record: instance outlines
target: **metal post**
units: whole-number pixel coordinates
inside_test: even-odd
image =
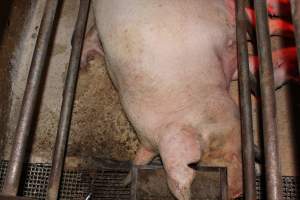
[[[292,12],[293,23],[295,27],[295,37],[297,50],[298,64],[298,73],[300,73],[300,1],[298,0],[290,0],[290,1]]]
[[[244,198],[246,200],[256,200],[256,180],[255,169],[254,146],[253,138],[252,117],[252,109],[251,102],[250,85],[249,72],[248,49],[247,40],[246,36],[247,30],[247,22],[245,12],[245,0],[236,0],[236,18],[237,28],[236,32],[237,38],[238,64],[239,66],[238,70],[239,74],[240,109],[241,115],[242,151],[243,165],[243,176]]]
[[[22,169],[23,164],[32,122],[34,113],[36,106],[39,93],[39,88],[42,76],[45,69],[45,64],[49,42],[51,36],[53,32],[53,27],[54,21],[57,11],[59,0],[49,0],[46,5],[39,32],[38,37],[33,56],[25,90],[21,109],[19,119],[17,126],[13,145],[7,172],[3,189],[3,193],[6,195],[16,196],[18,190]]]
[[[47,200],[56,200],[58,197],[59,187],[65,158],[65,154],[69,132],[70,122],[71,124],[72,111],[78,75],[80,60],[82,46],[88,15],[90,0],[80,0],[80,7],[78,16],[72,41],[72,49],[65,86],[63,94],[63,100],[62,104],[59,124],[53,157],[52,167],[49,182],[47,196]]]
[[[271,51],[271,45],[269,35],[268,18],[267,14],[266,1],[264,0],[255,0],[254,3],[257,22],[256,24],[257,44],[259,56],[260,66],[259,70],[260,74],[260,83],[262,103],[262,117],[263,121],[264,143],[265,165],[267,192],[266,192],[268,200],[278,200],[282,199],[282,184],[277,140],[276,113],[276,106],[275,93],[274,82],[273,67]]]

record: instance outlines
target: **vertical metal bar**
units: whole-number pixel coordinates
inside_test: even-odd
[[[277,137],[276,114],[276,106],[275,93],[274,82],[273,67],[271,51],[271,44],[269,36],[268,18],[267,14],[266,1],[264,0],[255,0],[254,3],[257,22],[256,24],[257,40],[257,44],[259,56],[260,66],[259,70],[260,74],[260,83],[262,103],[262,117],[263,121],[264,143],[265,165],[266,178],[267,190],[267,200],[278,200],[282,199],[282,183],[281,176],[279,155],[278,150]]]
[[[39,32],[38,37],[33,56],[25,90],[21,109],[19,119],[17,126],[13,145],[7,172],[3,189],[3,193],[6,195],[10,195],[15,196],[18,190],[23,164],[29,136],[34,113],[36,106],[39,92],[39,88],[42,76],[45,69],[45,64],[49,42],[51,36],[53,32],[53,27],[54,21],[57,11],[59,0],[49,0],[46,5],[43,16]]]
[[[295,37],[297,50],[298,64],[298,73],[300,73],[300,1],[298,0],[290,0],[290,1],[292,12],[293,23],[295,27]]]
[[[251,97],[250,84],[249,72],[248,49],[247,40],[246,36],[247,30],[247,22],[245,12],[245,0],[236,0],[236,18],[237,28],[236,33],[237,37],[238,65],[239,79],[240,105],[241,119],[242,147],[243,169],[243,176],[244,198],[246,200],[256,200],[256,180],[255,169],[254,146],[253,138],[252,115]]]
[[[81,52],[85,30],[87,21],[89,8],[90,4],[90,0],[80,0],[80,6],[76,24],[75,29],[72,40],[72,49],[65,86],[63,96],[63,102],[62,102],[60,118],[58,129],[53,157],[52,167],[49,182],[47,196],[47,200],[56,200],[58,197],[59,187],[65,158],[65,154],[69,132],[70,122],[71,124],[72,111],[78,75],[80,59]]]

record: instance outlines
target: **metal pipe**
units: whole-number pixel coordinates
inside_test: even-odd
[[[57,200],[59,189],[60,182],[65,158],[65,154],[69,132],[72,114],[72,110],[74,99],[79,68],[81,52],[85,30],[88,17],[88,13],[90,4],[90,0],[80,0],[80,6],[76,24],[75,29],[72,40],[72,50],[69,64],[68,71],[63,94],[63,99],[61,109],[60,119],[58,129],[53,157],[52,167],[49,182],[47,194],[47,200]]]
[[[293,23],[295,27],[295,38],[297,50],[298,66],[298,73],[300,73],[300,1],[298,0],[290,0],[291,7],[292,13]]]
[[[266,1],[260,0],[255,0],[254,3],[257,22],[256,25],[257,42],[258,52],[260,64],[259,72],[260,78],[260,82],[262,105],[262,112],[264,139],[264,144],[265,166],[267,190],[266,192],[268,200],[278,200],[282,199],[282,184],[278,148],[277,137],[276,114],[276,106],[275,93],[274,82],[273,67],[271,51],[271,44],[269,35],[268,18],[267,14]]]
[[[39,94],[39,89],[43,72],[45,71],[46,56],[47,56],[50,38],[53,32],[54,21],[57,11],[59,0],[49,0],[46,5],[43,16],[32,60],[23,99],[22,105],[13,143],[11,152],[10,159],[3,189],[3,193],[6,195],[16,196],[18,190],[22,171],[22,167],[24,160],[26,150],[34,113],[35,111],[38,98]]]
[[[236,32],[237,40],[238,61],[239,83],[241,122],[242,144],[243,172],[244,200],[256,200],[256,184],[255,165],[254,146],[252,122],[251,90],[249,74],[248,48],[247,35],[247,21],[245,13],[245,0],[236,0],[236,18],[237,28]]]

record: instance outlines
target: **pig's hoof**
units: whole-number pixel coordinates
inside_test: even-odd
[[[121,181],[121,186],[126,187],[131,184],[132,180],[132,172],[130,171],[126,177],[126,178]]]
[[[244,198],[242,195],[236,198],[233,199],[235,200],[243,200]]]

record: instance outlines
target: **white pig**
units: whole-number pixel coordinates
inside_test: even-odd
[[[190,187],[196,173],[189,165],[197,163],[213,166],[223,166],[228,167],[229,198],[238,197],[242,192],[242,178],[239,109],[229,94],[229,85],[236,68],[236,60],[235,29],[233,19],[234,11],[230,9],[224,0],[94,0],[93,4],[97,29],[102,46],[92,30],[88,35],[83,53],[82,63],[86,64],[88,59],[92,54],[97,53],[104,54],[110,76],[119,93],[122,105],[139,138],[140,144],[133,164],[141,165],[148,164],[157,154],[161,156],[166,173],[169,187],[178,200],[189,200],[191,196]]]

